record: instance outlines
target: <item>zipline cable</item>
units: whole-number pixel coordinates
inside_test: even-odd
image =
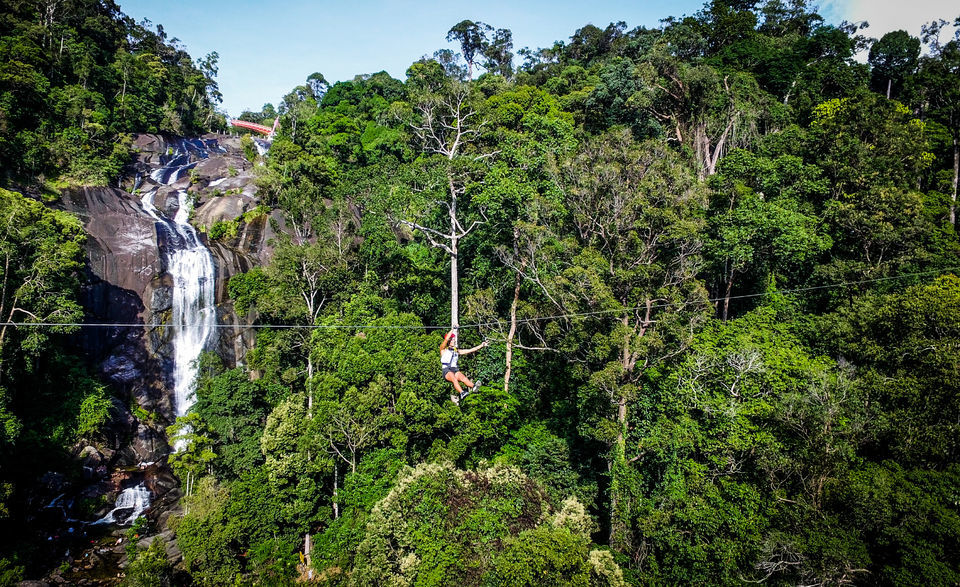
[[[945,274],[960,270],[959,266],[924,272],[806,287],[785,289],[726,297],[708,298],[703,301],[712,303],[727,300],[745,299],[830,289],[917,277]],[[271,324],[238,325],[228,324],[215,324],[215,328],[265,329],[354,330],[449,330],[451,326],[411,325],[335,324],[305,325]],[[0,322],[0,327],[59,327],[110,328],[171,328],[175,326],[180,328],[199,327],[199,325],[185,325],[130,323],[116,323]],[[623,308],[518,319],[517,324],[568,318],[597,316],[607,314],[620,315],[639,310],[647,310],[647,305],[628,308]],[[504,321],[497,321],[460,325],[460,329],[489,327],[504,324]],[[672,302],[649,305],[649,309],[659,309],[686,305],[690,302]]]

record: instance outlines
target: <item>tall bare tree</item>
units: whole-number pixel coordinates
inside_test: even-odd
[[[474,145],[482,125],[476,112],[469,104],[470,94],[468,86],[454,81],[443,93],[424,94],[413,105],[410,127],[424,153],[440,157],[440,173],[433,176],[443,185],[419,186],[415,188],[426,193],[443,194],[443,199],[429,197],[424,208],[404,211],[404,216],[394,216],[395,221],[419,232],[430,245],[446,252],[450,257],[451,324],[454,329],[459,328],[459,276],[458,269],[460,240],[468,236],[483,222],[484,211],[478,210],[480,217],[467,221],[461,208],[468,185],[478,171],[477,164],[494,156],[496,152],[478,152]],[[425,217],[438,206],[444,210],[445,219],[441,227],[428,226]]]

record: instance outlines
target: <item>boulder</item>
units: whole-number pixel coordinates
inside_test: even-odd
[[[254,198],[241,195],[225,195],[206,198],[195,210],[193,221],[197,226],[212,227],[217,221],[232,221],[237,219],[245,212],[256,207],[257,203]]]
[[[116,354],[109,357],[101,363],[101,372],[111,380],[118,383],[130,383],[141,377],[141,372],[131,356]]]
[[[170,451],[163,434],[140,422],[137,427],[131,446],[136,464],[145,463],[152,463],[160,460]]]

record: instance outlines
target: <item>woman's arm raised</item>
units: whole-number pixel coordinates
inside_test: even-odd
[[[461,356],[470,354],[476,351],[489,345],[489,341],[485,341],[477,346],[470,349],[457,351]]]

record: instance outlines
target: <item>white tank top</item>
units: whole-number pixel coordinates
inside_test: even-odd
[[[458,354],[454,349],[446,348],[441,353],[441,362],[444,367],[456,368],[457,366]]]

